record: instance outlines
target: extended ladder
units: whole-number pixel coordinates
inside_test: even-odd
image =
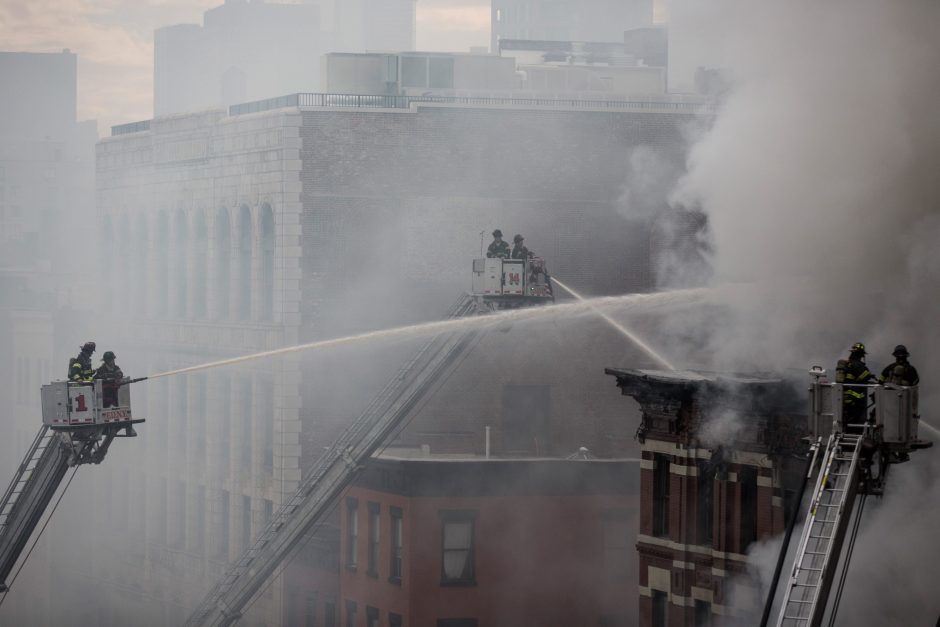
[[[344,432],[316,464],[297,490],[277,512],[255,542],[227,570],[219,581],[189,618],[186,625],[230,625],[237,621],[258,591],[277,568],[304,541],[307,534],[330,510],[334,502],[371,456],[397,427],[410,415],[422,399],[471,346],[479,331],[472,327],[442,333],[427,343],[393,378],[359,418]],[[451,309],[448,318],[460,318],[474,313],[477,309],[473,299],[465,295]]]
[[[68,451],[62,447],[60,437],[46,426],[42,426],[15,474],[0,503],[0,592],[6,591],[8,584],[7,578],[42,515],[57,489],[68,468]]]
[[[777,627],[818,627],[823,619],[833,578],[835,573],[860,480],[860,457],[864,435],[847,433],[835,433],[830,436],[805,522],[800,543],[795,556],[792,573],[785,591],[777,623]]]

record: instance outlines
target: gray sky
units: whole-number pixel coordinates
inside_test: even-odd
[[[153,32],[155,28],[176,23],[201,23],[204,10],[223,4],[220,0],[0,0],[0,48],[7,51],[52,52],[67,48],[79,55],[78,119],[98,119],[100,134],[106,134],[109,125],[150,118],[152,113]],[[471,46],[487,46],[489,42],[489,0],[418,0],[417,5],[417,47],[424,50],[465,51]]]

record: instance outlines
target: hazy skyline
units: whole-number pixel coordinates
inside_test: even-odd
[[[153,113],[153,33],[156,28],[179,23],[202,23],[202,15],[208,9],[223,4],[224,0],[39,0],[27,3],[20,0],[0,0],[0,40],[4,51],[29,52],[59,52],[65,48],[78,55],[78,95],[77,116],[79,120],[97,119],[100,136],[108,135],[110,125],[151,118]],[[489,0],[418,0],[417,5],[417,48],[422,50],[467,51],[470,46],[489,46]]]

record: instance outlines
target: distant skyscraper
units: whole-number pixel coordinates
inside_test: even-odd
[[[496,51],[499,39],[520,39],[566,41],[624,41],[624,31],[652,25],[653,0],[579,0],[575,2],[559,2],[555,0],[492,0],[491,49]]]
[[[226,0],[224,4],[204,13],[204,25],[184,24],[160,28],[155,32],[154,112],[157,116],[203,109],[262,99],[290,93],[318,90],[320,82],[320,60],[323,53],[332,51],[363,52],[367,50],[413,50],[415,45],[415,0],[344,0],[340,2],[310,0],[301,4],[269,4],[259,0]]]
[[[325,50],[325,37],[321,32],[319,6],[312,4],[288,5],[240,0],[226,0],[225,4],[204,13],[204,25],[184,24],[160,28],[155,32],[154,111],[157,115],[197,110],[264,98],[284,93],[314,90],[319,82],[319,57]]]
[[[336,42],[335,51],[350,52],[362,52],[367,50],[382,51],[409,51],[415,49],[416,26],[416,0],[343,0],[336,3]]]

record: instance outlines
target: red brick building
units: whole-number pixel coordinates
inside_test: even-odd
[[[737,377],[704,373],[607,369],[624,393],[639,402],[643,416],[638,432],[642,453],[640,476],[641,506],[637,547],[639,559],[639,625],[655,627],[686,627],[717,624],[722,616],[748,616],[759,611],[766,591],[759,590],[747,570],[748,546],[782,532],[793,507],[803,465],[796,454],[804,449],[800,439],[805,430],[801,390],[781,380]]]
[[[339,537],[334,556],[339,571],[334,589],[328,578],[336,569],[304,559],[295,560],[288,578],[288,624],[345,627],[544,625],[626,626],[635,624],[637,609],[633,591],[637,584],[633,546],[637,533],[638,460],[486,459],[479,457],[381,457],[370,464],[347,491],[339,507]]]

